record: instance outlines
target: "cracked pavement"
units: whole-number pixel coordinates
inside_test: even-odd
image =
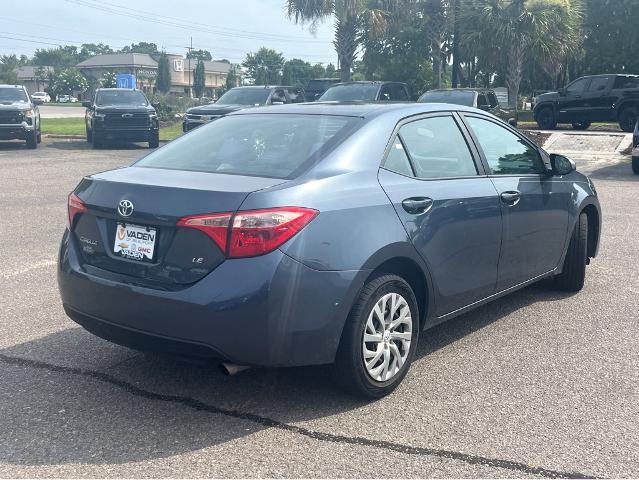
[[[600,194],[605,222],[600,255],[589,268],[586,287],[578,296],[558,293],[540,285],[529,287],[423,333],[413,369],[396,392],[383,400],[368,404],[334,389],[327,368],[253,369],[228,378],[211,366],[191,365],[109,344],[79,328],[64,315],[57,291],[54,269],[57,249],[66,220],[66,196],[83,175],[125,164],[148,152],[134,146],[117,150],[89,150],[83,142],[46,140],[37,151],[27,151],[20,143],[0,143],[0,280],[0,477],[411,477],[639,477],[639,368],[638,353],[639,261],[637,255],[639,178],[632,175],[627,157],[575,157],[579,170],[591,174]]]

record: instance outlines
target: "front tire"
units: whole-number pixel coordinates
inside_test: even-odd
[[[155,132],[153,133],[152,133],[149,139],[148,144],[149,148],[153,149],[158,148],[159,144],[159,132]]]
[[[587,214],[582,212],[579,216],[577,223],[573,232],[564,263],[562,273],[555,277],[555,286],[559,289],[572,292],[577,292],[583,289],[585,281],[586,266],[588,258],[587,248],[588,246],[588,218]]]
[[[553,110],[549,107],[545,107],[540,110],[537,115],[537,123],[539,127],[544,130],[551,130],[556,129],[557,123]]]
[[[405,280],[395,275],[382,275],[368,282],[360,293],[345,324],[334,367],[339,381],[347,390],[357,395],[373,399],[382,397],[392,392],[401,382],[407,373],[416,349],[419,331],[419,313],[414,292]]]
[[[639,157],[633,157],[632,160],[632,169],[634,174],[639,175]]]
[[[30,132],[27,133],[26,144],[28,149],[36,149],[38,144],[37,137],[37,133],[34,129],[34,131]]]

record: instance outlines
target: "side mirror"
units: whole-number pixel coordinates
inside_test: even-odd
[[[564,88],[560,88],[558,91],[559,95],[562,96],[566,96],[566,89]]]
[[[86,108],[90,109],[92,105],[92,102],[90,101],[82,101],[82,106]]]
[[[553,174],[561,176],[570,174],[576,170],[576,165],[574,161],[562,155],[554,154],[550,154],[550,158],[552,169]]]
[[[160,104],[160,102],[151,102],[151,106],[157,110],[159,108]]]

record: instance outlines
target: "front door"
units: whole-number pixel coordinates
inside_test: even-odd
[[[436,316],[442,316],[489,296],[495,291],[501,239],[502,217],[499,199],[494,186],[484,172],[480,162],[474,160],[473,150],[469,147],[455,117],[450,113],[433,115],[404,123],[390,146],[384,165],[379,174],[379,181],[392,202],[413,244],[426,263],[434,282]]]
[[[500,197],[503,214],[503,240],[500,259],[497,290],[501,291],[551,271],[557,267],[564,250],[568,224],[568,208],[571,197],[570,184],[548,174],[541,155],[537,147],[513,131],[488,118],[465,113],[465,118],[481,151],[487,169]]]
[[[565,122],[582,121],[586,119],[585,107],[586,101],[584,95],[590,82],[590,78],[580,78],[567,86],[565,90],[565,95],[559,97],[558,114],[557,120],[560,122]]]

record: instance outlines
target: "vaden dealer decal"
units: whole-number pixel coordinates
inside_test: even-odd
[[[114,253],[118,253],[123,257],[136,260],[152,260],[153,258],[156,235],[156,229],[133,225],[127,225],[119,224],[117,228],[114,245]]]

